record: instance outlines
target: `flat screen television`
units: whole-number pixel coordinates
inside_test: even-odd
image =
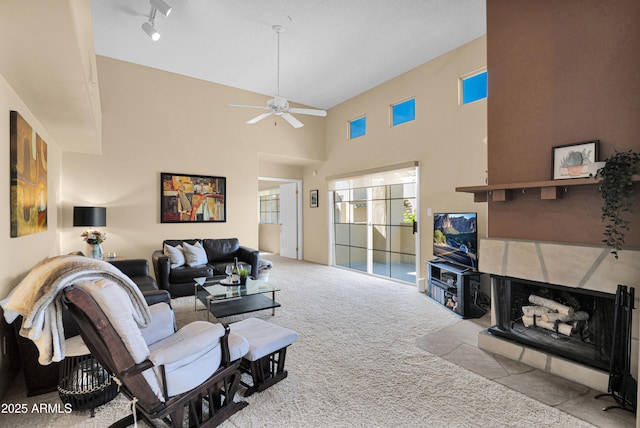
[[[433,247],[433,254],[443,260],[451,262],[468,268],[477,269],[478,258],[477,221],[477,213],[434,213],[434,220]]]

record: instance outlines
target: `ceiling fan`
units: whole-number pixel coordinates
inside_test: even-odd
[[[310,115],[324,117],[327,115],[326,111],[317,109],[297,108],[290,107],[287,99],[279,95],[280,89],[279,81],[280,73],[280,35],[283,31],[283,27],[279,25],[275,25],[271,28],[277,33],[278,39],[277,62],[277,95],[268,101],[266,106],[259,106],[235,104],[229,104],[229,106],[236,107],[251,108],[269,110],[269,112],[261,114],[246,122],[248,124],[254,124],[272,115],[280,116],[295,128],[299,128],[305,125],[294,117],[291,113]]]

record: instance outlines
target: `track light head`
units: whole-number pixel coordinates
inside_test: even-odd
[[[172,7],[163,0],[150,0],[150,3],[152,7],[165,16],[168,16],[172,10]]]
[[[151,22],[145,22],[142,24],[142,28],[149,37],[154,41],[156,41],[160,39],[160,34],[155,28]]]

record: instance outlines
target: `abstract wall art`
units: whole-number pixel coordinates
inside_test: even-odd
[[[33,129],[25,119],[17,111],[10,111],[10,196],[11,218],[11,237],[17,237],[47,231],[47,209],[48,199],[47,176],[47,144]]]
[[[215,222],[226,222],[226,177],[220,177],[166,173],[161,173],[161,223]]]

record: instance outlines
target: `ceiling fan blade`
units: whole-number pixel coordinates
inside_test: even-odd
[[[312,115],[316,116],[325,117],[327,116],[327,112],[323,110],[312,109],[300,108],[291,108],[288,110],[292,113],[296,113],[308,115]]]
[[[269,116],[273,114],[273,112],[268,112],[270,113],[265,113],[258,116],[246,122],[248,124],[254,124]]]
[[[264,106],[247,105],[237,104],[228,104],[228,106],[236,107],[249,108],[253,108],[269,110],[271,108]]]
[[[303,126],[304,126],[304,124],[288,113],[283,113],[281,116],[290,124],[295,128],[299,128]]]

